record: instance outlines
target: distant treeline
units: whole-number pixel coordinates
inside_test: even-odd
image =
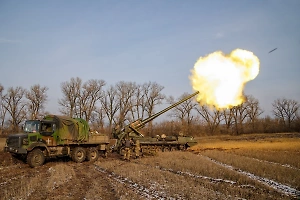
[[[143,119],[154,114],[160,110],[163,104],[172,104],[180,100],[189,95],[187,92],[175,99],[173,96],[168,97],[163,94],[164,87],[154,82],[149,82],[142,84],[131,82],[120,81],[114,85],[107,85],[105,81],[93,79],[84,82],[78,77],[77,77],[61,83],[62,98],[58,100],[59,111],[63,115],[82,118],[89,122],[91,129],[106,133],[110,133],[114,126],[123,126],[138,119]],[[180,133],[197,136],[203,135],[226,134],[230,134],[237,135],[247,133],[267,133],[300,131],[299,103],[291,99],[276,99],[272,104],[273,107],[272,116],[261,117],[263,111],[259,104],[259,101],[251,95],[246,95],[245,102],[240,105],[228,109],[218,110],[213,107],[209,107],[205,105],[201,105],[193,98],[188,100],[169,111],[167,120],[154,123],[150,122],[143,130],[144,134],[148,135],[167,134],[176,134]],[[26,119],[41,119],[44,115],[49,114],[45,109],[48,97],[47,95],[48,87],[37,84],[27,89],[21,86],[5,88],[0,84],[0,134],[7,134],[20,131],[22,125]]]

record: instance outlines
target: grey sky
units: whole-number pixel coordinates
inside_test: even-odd
[[[84,81],[91,79],[104,79],[109,86],[121,80],[142,83],[150,81],[156,82],[165,87],[164,94],[178,97],[185,92],[193,93],[189,78],[190,72],[198,58],[218,50],[228,53],[237,48],[245,49],[251,51],[260,59],[261,67],[258,77],[246,85],[245,93],[253,96],[259,100],[262,107],[268,115],[272,108],[272,103],[275,99],[284,97],[300,102],[300,1],[296,0],[281,1],[277,0],[243,0],[213,1],[189,0],[185,1],[165,0],[140,1],[136,0],[114,1],[0,1],[0,82],[5,88],[19,86],[29,89],[31,85],[38,84],[49,87],[48,96],[47,111],[58,113],[58,105],[57,100],[61,97],[60,82],[69,81],[71,77],[79,77]],[[267,53],[274,48],[279,48],[271,53]]]

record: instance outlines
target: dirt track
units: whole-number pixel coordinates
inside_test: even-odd
[[[191,152],[187,151],[183,152],[179,151],[160,153],[154,156],[148,156],[138,159],[133,159],[129,162],[124,162],[118,154],[109,154],[107,159],[100,157],[96,163],[74,163],[69,158],[48,160],[42,167],[30,168],[26,163],[14,158],[8,153],[0,152],[0,199],[98,199],[110,200],[115,199],[256,199],[291,199],[300,195],[299,186],[299,163],[293,160],[299,160],[299,144],[294,148],[287,152],[280,150],[274,152],[269,149],[265,158],[265,150],[257,150],[260,154],[255,155],[255,151],[240,150],[207,149]],[[271,172],[276,168],[282,173],[272,176]],[[241,164],[250,162],[254,164],[244,167]],[[283,161],[279,155],[288,154]],[[274,187],[271,183],[275,183],[282,187]],[[238,164],[231,162],[231,160],[239,160]],[[292,146],[290,141],[284,146]],[[286,180],[281,177],[291,177]],[[266,142],[273,144],[276,142]],[[285,186],[293,186],[291,188]]]
[[[106,174],[97,172],[93,164],[86,162],[79,164],[66,160],[50,161],[38,168],[33,169],[21,161],[11,158],[10,154],[1,152],[0,154],[2,166],[0,168],[0,188],[1,186],[0,196],[6,199],[83,199],[118,199],[115,194],[114,190],[111,186]]]

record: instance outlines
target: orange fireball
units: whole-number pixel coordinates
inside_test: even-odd
[[[237,49],[226,55],[219,51],[212,53],[205,57],[200,57],[194,66],[194,70],[191,70],[192,74],[190,78],[193,89],[200,92],[196,99],[201,103],[213,106],[219,109],[223,108],[227,108],[241,104],[244,100],[243,91],[245,84],[249,81],[254,79],[259,74],[259,59],[250,51],[239,49]]]

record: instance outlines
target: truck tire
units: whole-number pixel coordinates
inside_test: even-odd
[[[75,147],[72,151],[72,160],[75,162],[79,163],[83,162],[86,158],[86,150],[82,147]]]
[[[99,156],[99,152],[97,148],[93,147],[92,147],[88,149],[87,154],[87,161],[94,162],[98,160]]]
[[[27,158],[27,163],[28,163],[30,167],[36,167],[40,166],[44,164],[45,158],[44,153],[40,150],[42,149],[36,149],[32,150],[32,151],[28,153]]]

